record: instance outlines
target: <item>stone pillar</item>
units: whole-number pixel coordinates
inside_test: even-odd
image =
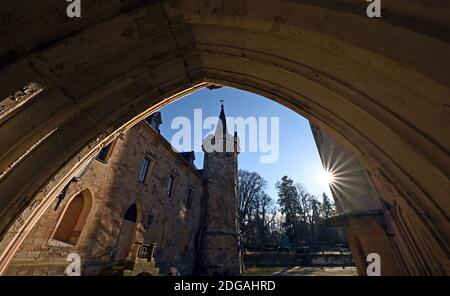
[[[394,247],[390,237],[386,231],[385,223],[383,213],[379,211],[373,211],[371,212],[364,212],[339,215],[330,219],[330,224],[337,226],[343,226],[351,249],[353,258],[359,275],[367,275],[366,270],[368,266],[367,255],[373,253],[380,255],[381,261],[380,265],[382,276],[392,276],[403,275],[402,271],[400,267]]]
[[[312,125],[313,134],[325,169],[333,175],[334,181],[329,185],[336,204],[338,215],[330,219],[329,224],[336,226],[343,226],[346,234],[359,275],[366,275],[366,269],[369,264],[366,260],[369,253],[378,253],[381,258],[381,275],[403,275],[400,263],[401,257],[396,251],[397,247],[392,237],[392,233],[388,228],[385,218],[385,214],[381,206],[380,196],[367,171],[354,155],[317,127]]]

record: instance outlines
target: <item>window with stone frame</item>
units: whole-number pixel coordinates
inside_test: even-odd
[[[174,174],[170,174],[167,185],[167,195],[168,197],[172,197],[174,189],[175,177],[175,175]]]
[[[96,157],[96,160],[101,161],[99,162],[107,163],[110,158],[112,154],[112,151],[115,145],[116,141],[115,139],[114,141],[108,144],[102,148]]]
[[[152,159],[146,155],[143,160],[142,162],[140,171],[138,179],[139,181],[140,182],[144,184],[148,174],[149,168],[152,162]]]

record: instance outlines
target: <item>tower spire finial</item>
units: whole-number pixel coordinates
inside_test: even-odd
[[[219,117],[219,120],[216,129],[216,133],[215,131],[216,136],[220,136],[222,138],[226,137],[226,136],[228,133],[227,129],[226,118],[225,114],[224,109],[223,99],[220,100],[221,104],[221,109]]]

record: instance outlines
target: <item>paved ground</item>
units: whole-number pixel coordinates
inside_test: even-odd
[[[244,275],[250,275],[283,276],[357,276],[357,272],[355,267],[346,267],[345,269],[341,267],[326,267],[322,268],[318,267],[296,267],[292,268],[274,267],[259,267],[255,268],[251,268],[247,269]]]

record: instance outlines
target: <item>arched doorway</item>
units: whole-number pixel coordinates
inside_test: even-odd
[[[140,220],[141,215],[139,206],[134,202],[127,210],[124,216],[117,240],[117,245],[116,260],[122,260],[127,259],[133,245],[136,239],[138,228],[138,224]]]
[[[90,195],[86,190],[75,195],[69,202],[62,214],[51,238],[71,245],[76,245],[80,236],[84,226],[90,210],[92,201]]]
[[[232,1],[225,4],[214,3],[204,8],[199,1],[181,1],[134,6],[127,14],[104,8],[100,2],[92,11],[106,11],[102,17],[96,16],[93,22],[74,22],[72,26],[65,26],[61,19],[61,29],[49,35],[39,31],[48,17],[35,17],[23,13],[25,19],[41,25],[31,26],[28,36],[17,40],[11,39],[2,50],[3,64],[0,82],[0,98],[6,98],[23,88],[25,94],[15,99],[0,115],[0,193],[0,208],[4,209],[0,214],[0,271],[4,269],[21,242],[40,216],[85,160],[94,156],[105,143],[163,105],[199,88],[215,83],[245,89],[276,100],[304,116],[331,134],[358,156],[371,173],[393,190],[398,192],[419,216],[423,224],[444,253],[449,254],[449,171],[448,148],[450,144],[445,127],[449,125],[448,107],[450,67],[447,16],[450,8],[439,1],[431,1],[429,5],[441,3],[436,15],[424,11],[419,4],[409,3],[407,8],[395,1],[386,4],[384,18],[373,20],[363,14],[365,3],[360,1],[350,4],[317,2],[313,5],[300,1],[249,0],[237,8]],[[20,35],[21,27],[12,25],[11,36]]]
[[[166,218],[164,218],[162,222],[160,227],[159,242],[159,249],[160,251],[164,251],[166,247],[167,242],[168,228],[168,223]]]

